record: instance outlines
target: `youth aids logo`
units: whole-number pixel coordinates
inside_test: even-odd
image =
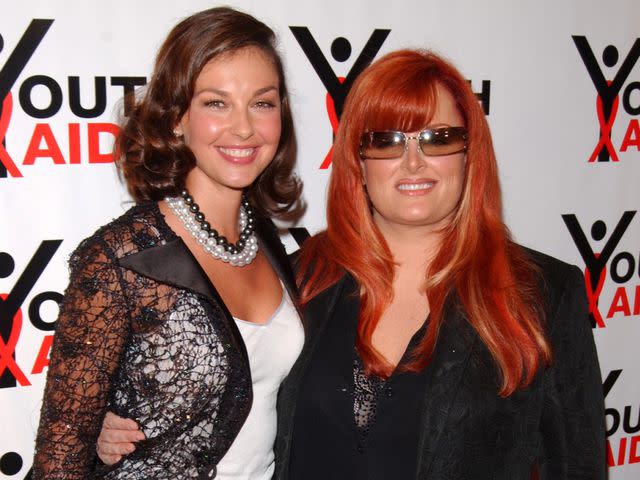
[[[289,26],[290,30],[296,39],[326,90],[325,100],[328,119],[331,125],[333,137],[336,134],[344,105],[345,100],[356,78],[375,58],[391,31],[387,29],[374,29],[368,40],[345,77],[336,75],[325,55],[308,28],[304,26]],[[332,41],[330,49],[332,58],[338,62],[344,62],[352,58],[352,48],[351,43],[346,37],[337,37]],[[482,80],[480,92],[476,93],[486,115],[489,115],[491,84],[489,80]],[[327,153],[318,169],[328,169],[331,164],[333,147],[330,146]]]
[[[640,81],[628,81],[630,76],[640,57],[640,38],[636,39],[631,48],[621,61],[619,49],[613,45],[609,45],[602,50],[602,62],[606,68],[601,67],[586,37],[582,36],[572,36],[573,40],[595,88],[596,92],[595,110],[599,128],[599,133],[595,147],[587,162],[616,162],[620,160],[619,153],[630,151],[640,152],[640,124],[638,118],[631,118],[625,128],[625,132],[621,140],[614,138],[612,134],[614,126],[618,120],[621,106],[628,115],[634,117],[640,115]]]
[[[587,237],[582,226],[574,214],[561,215],[585,264],[585,281],[592,327],[604,328],[610,320],[640,315],[640,257],[636,257],[632,252],[618,248],[637,212],[633,211],[624,211],[618,220],[594,220],[590,229],[591,242]],[[605,286],[615,284],[614,292],[610,299],[602,297]]]
[[[6,252],[0,252],[0,279],[18,276],[11,288],[0,294],[0,388],[24,387],[32,385],[27,375],[41,374],[49,362],[49,353],[53,338],[55,321],[44,320],[41,310],[45,302],[54,302],[58,304],[62,301],[62,294],[54,291],[45,291],[36,294],[30,301],[26,313],[22,308],[25,301],[61,244],[63,240],[44,240],[19,274],[13,256]],[[35,329],[46,333],[42,340],[36,356],[31,359],[16,359],[16,351],[27,319]]]
[[[606,398],[619,381],[623,373],[623,369],[616,369],[609,372],[603,384],[603,391],[607,407],[605,411],[606,430],[607,466],[614,467],[640,463],[640,409],[638,405],[612,406],[613,401]],[[633,375],[627,375],[620,383],[634,381]]]
[[[12,48],[0,34],[0,55],[4,56],[11,47],[10,53],[0,68],[0,178],[21,178],[31,166],[46,162],[58,166],[77,164],[101,164],[113,162],[112,149],[103,145],[111,143],[119,128],[113,123],[86,120],[101,117],[106,110],[108,97],[107,76],[98,76],[93,78],[93,101],[89,106],[91,95],[86,92],[91,87],[86,79],[81,80],[79,75],[71,75],[62,81],[45,74],[35,74],[18,83],[19,78],[36,52],[43,49],[43,55],[61,56],[60,52],[51,51],[42,43],[55,20],[49,19],[33,19]],[[29,119],[34,119],[36,123],[28,127],[32,133],[27,147],[11,144],[10,126],[19,109]],[[109,78],[110,85],[118,90],[122,89],[117,98],[125,94],[124,115],[128,114],[132,106],[129,94],[147,82],[145,77],[114,76]],[[63,108],[65,100],[72,115],[79,120],[64,125],[59,122],[51,121]]]
[[[375,29],[345,77],[337,76],[308,28],[303,26],[289,26],[290,29],[327,91],[326,96],[326,104],[327,112],[334,136],[337,130],[346,97],[356,78],[373,60],[391,31],[387,29]],[[338,37],[331,43],[331,55],[335,61],[344,62],[351,58],[352,48],[350,41],[343,37]],[[319,169],[326,169],[331,165],[332,150],[331,146]]]

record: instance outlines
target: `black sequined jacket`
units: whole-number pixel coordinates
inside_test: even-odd
[[[230,446],[248,415],[252,401],[251,377],[247,353],[241,336],[230,314],[214,287],[182,240],[168,227],[155,202],[137,205],[81,243],[70,259],[70,281],[61,306],[54,340],[37,437],[33,476],[34,480],[105,478],[110,479],[186,479],[215,477],[216,465]],[[135,451],[113,467],[105,467],[96,458],[96,441],[107,409],[138,422],[148,439],[138,443]],[[259,245],[292,297],[296,299],[295,282],[284,250],[271,220],[258,218],[255,224]]]
[[[420,415],[415,419],[420,425],[414,476],[397,480],[524,480],[538,478],[545,480],[605,480],[606,474],[603,394],[598,359],[589,322],[583,275],[578,268],[537,252],[529,251],[532,259],[540,268],[547,330],[553,353],[553,365],[539,373],[529,387],[504,398],[498,396],[497,373],[491,355],[469,323],[459,302],[452,301],[446,311],[431,363],[426,368],[426,390],[417,394],[424,395]],[[297,435],[311,435],[311,432],[296,431],[294,423],[299,387],[314,356],[314,351],[340,300],[347,293],[348,275],[312,300],[304,309],[308,340],[299,358],[281,388],[280,396],[275,478],[279,480],[302,480],[289,475],[289,460]],[[333,471],[332,480],[353,480],[342,473],[350,470],[324,455],[322,440],[312,452],[295,450],[312,469],[313,462],[304,460],[305,455],[330,466]],[[353,359],[349,354],[344,360],[349,367]],[[539,476],[531,475],[537,464]],[[387,461],[394,462],[394,457],[390,454]],[[357,315],[357,304],[352,315]]]

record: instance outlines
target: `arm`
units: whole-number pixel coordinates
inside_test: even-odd
[[[543,453],[541,460],[541,480],[569,479],[582,480],[602,480],[606,478],[604,406],[601,374],[589,319],[583,276],[577,267],[572,267],[559,287],[563,288],[555,314],[549,319],[552,330],[550,336],[553,352],[553,364],[545,374],[545,399],[542,423]]]
[[[111,384],[129,328],[129,317],[128,306],[123,293],[121,273],[109,249],[101,239],[94,237],[80,246],[70,259],[71,270],[70,283],[65,293],[56,327],[36,444],[36,451],[33,470],[33,479],[87,479],[95,461],[95,445],[106,406]]]

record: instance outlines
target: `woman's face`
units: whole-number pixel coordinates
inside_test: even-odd
[[[363,178],[372,205],[374,220],[381,230],[401,226],[432,227],[435,232],[448,224],[454,215],[462,193],[465,173],[465,152],[442,156],[425,156],[418,148],[417,139],[409,139],[403,156],[396,159],[367,159],[361,161]],[[449,126],[456,127],[465,125],[452,96],[445,88],[437,86],[437,104],[431,123],[424,128],[431,128]],[[419,132],[404,132],[411,137]]]
[[[196,157],[196,166],[190,175],[206,179],[214,188],[240,190],[250,185],[273,159],[279,143],[281,131],[281,104],[278,73],[270,59],[257,47],[248,47],[233,53],[216,58],[206,64],[197,78],[190,106],[176,127],[176,134],[184,136],[184,141]]]

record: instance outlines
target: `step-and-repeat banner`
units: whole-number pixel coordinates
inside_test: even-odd
[[[241,0],[228,2],[262,19],[276,30],[285,59],[299,141],[298,167],[309,208],[298,226],[313,233],[324,226],[325,187],[331,168],[331,140],[339,120],[333,100],[345,94],[342,79],[357,76],[361,64],[399,47],[431,48],[452,60],[468,78],[491,124],[500,168],[507,222],[517,241],[580,266],[585,272],[594,333],[600,357],[606,406],[608,463],[611,480],[640,479],[640,362],[636,359],[640,335],[640,108],[640,4],[635,0],[591,0],[516,2],[509,0],[413,0],[409,1],[329,0],[319,2]],[[131,202],[116,176],[111,154],[119,112],[128,112],[122,95],[146,85],[156,50],[172,26],[183,17],[214,5],[206,1],[116,0],[105,2],[79,0],[25,0],[2,5],[0,19],[0,420],[0,478],[29,478],[42,392],[59,302],[67,282],[67,258],[79,241],[129,207]],[[292,234],[282,237],[290,251],[296,247]]]

